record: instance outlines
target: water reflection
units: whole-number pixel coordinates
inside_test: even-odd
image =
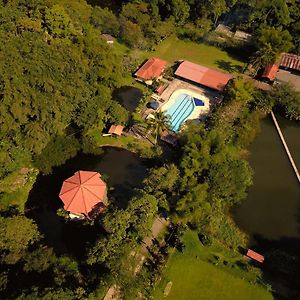
[[[44,176],[40,175],[37,180],[29,196],[26,206],[28,216],[36,221],[39,227],[40,231],[44,234],[46,242],[51,246],[59,253],[70,253],[78,257],[83,256],[86,243],[92,243],[101,229],[99,225],[92,226],[74,222],[64,222],[62,218],[58,217],[56,213],[57,209],[63,207],[62,203],[58,196],[63,180],[71,176],[78,170],[87,170],[100,172],[107,183],[109,188],[108,195],[110,201],[114,201],[116,205],[122,207],[126,206],[127,202],[131,195],[134,187],[139,187],[147,172],[145,164],[135,154],[125,150],[108,147],[104,150],[103,155],[99,156],[90,155],[81,153],[72,159],[68,160],[64,165],[54,169],[51,175]]]
[[[262,122],[262,131],[251,146],[250,151],[251,152],[250,163],[255,172],[254,177],[254,184],[249,190],[249,196],[235,212],[235,219],[238,225],[252,236],[252,242],[256,242],[254,236],[256,234],[268,239],[280,239],[285,237],[294,238],[300,238],[300,222],[299,218],[300,198],[300,187],[280,140],[276,130],[271,120],[268,118]],[[287,134],[290,128],[287,123],[284,132],[285,136],[289,136],[289,140],[295,144],[294,148],[300,144],[299,139]],[[300,135],[300,125],[295,132]]]

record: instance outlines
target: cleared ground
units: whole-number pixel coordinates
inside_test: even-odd
[[[165,40],[157,46],[156,51],[147,54],[148,57],[152,56],[156,56],[166,60],[171,63],[177,60],[189,60],[189,61],[231,73],[238,73],[242,72],[245,63],[233,57],[228,53],[216,47],[207,45],[202,43],[196,43],[191,41],[181,40],[175,37],[170,37]]]
[[[262,287],[256,284],[252,284],[233,273],[227,272],[225,268],[220,268],[202,259],[207,255],[202,251],[207,251],[200,243],[195,232],[188,232],[185,236],[186,249],[183,253],[175,252],[169,260],[161,281],[158,285],[154,293],[154,300],[168,299],[177,300],[209,300],[213,299],[232,300],[266,300],[273,299],[272,295]],[[168,289],[170,290],[168,296],[164,296],[164,290],[169,282]],[[243,276],[243,271],[238,275]],[[172,283],[170,289],[170,282]]]

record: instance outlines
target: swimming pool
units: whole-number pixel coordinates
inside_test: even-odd
[[[188,94],[182,93],[177,96],[177,97],[173,104],[166,110],[165,109],[165,114],[170,116],[171,126],[171,130],[177,132],[182,124],[190,115],[193,111],[195,107],[194,98]]]

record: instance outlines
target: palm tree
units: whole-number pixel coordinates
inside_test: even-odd
[[[170,118],[170,116],[165,114],[161,111],[160,111],[153,113],[153,117],[148,119],[148,127],[152,129],[154,129],[155,137],[155,145],[157,144],[157,140],[159,135],[165,130],[169,129],[171,125]]]

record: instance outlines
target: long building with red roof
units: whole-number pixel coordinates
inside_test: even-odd
[[[188,61],[185,61],[180,64],[175,73],[176,76],[186,79],[193,82],[210,88],[219,91],[223,91],[225,87],[228,83],[233,77],[232,75],[225,73],[196,64]]]
[[[154,79],[154,78],[158,78],[163,73],[167,66],[167,62],[159,58],[158,58],[152,57],[154,58],[151,58],[134,74],[137,78],[143,81],[146,81]]]
[[[282,53],[280,62],[280,66],[281,68],[285,68],[293,70],[300,71],[300,56],[294,54],[286,53]]]

